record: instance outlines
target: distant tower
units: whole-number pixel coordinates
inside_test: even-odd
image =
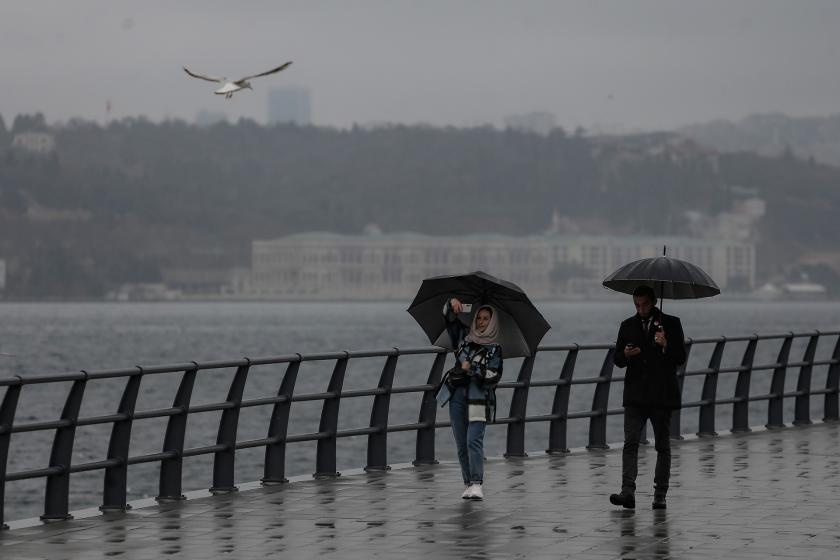
[[[271,88],[268,93],[268,124],[287,123],[294,123],[298,125],[311,125],[311,112],[310,91],[306,88],[290,86],[281,88]]]
[[[561,218],[559,212],[555,206],[552,216],[551,223],[545,231],[545,235],[558,235],[561,231]]]

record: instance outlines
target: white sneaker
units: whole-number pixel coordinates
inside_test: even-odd
[[[469,499],[476,500],[483,500],[484,496],[483,495],[482,484],[473,484],[470,489]]]
[[[470,485],[466,485],[464,491],[461,496],[462,499],[470,499],[472,486]]]

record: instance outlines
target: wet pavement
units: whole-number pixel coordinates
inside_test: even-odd
[[[139,507],[154,501],[137,502],[129,513],[100,515],[44,525],[18,522],[0,535],[0,559],[116,558],[120,559],[209,558],[408,558],[544,559],[675,558],[840,558],[840,424],[834,423],[674,442],[672,487],[667,510],[650,510],[655,449],[648,445],[641,449],[636,511],[612,507],[606,498],[619,487],[621,447],[603,451],[573,450],[571,454],[548,456],[539,453],[523,459],[489,459],[486,466],[485,502],[460,500],[463,489],[457,464],[399,468],[383,473],[347,473],[334,480],[307,480],[279,486],[240,485],[242,492]]]

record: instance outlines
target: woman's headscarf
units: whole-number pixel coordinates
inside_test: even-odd
[[[466,338],[470,341],[479,344],[489,344],[496,343],[499,332],[498,312],[491,305],[482,305],[475,314],[472,320],[469,333]],[[491,317],[489,322],[483,331],[479,331],[477,327],[477,321],[478,313],[483,309],[488,309],[491,313]]]

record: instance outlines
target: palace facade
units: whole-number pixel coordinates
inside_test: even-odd
[[[601,280],[623,264],[643,258],[661,255],[665,245],[669,256],[689,261],[701,267],[715,280],[721,289],[751,290],[755,282],[755,250],[753,244],[719,239],[697,239],[678,237],[545,235],[517,237],[497,235],[433,236],[410,233],[347,235],[328,233],[306,233],[270,240],[255,240],[252,244],[252,267],[250,277],[240,288],[242,295],[264,298],[291,299],[328,299],[345,300],[406,299],[414,296],[423,278],[480,270],[518,284],[533,298],[588,296],[603,292]]]

